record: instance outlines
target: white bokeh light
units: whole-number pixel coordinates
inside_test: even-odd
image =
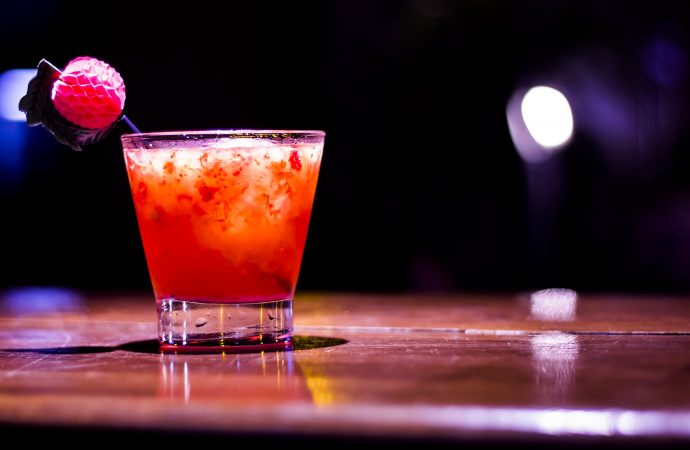
[[[574,126],[572,112],[567,98],[558,90],[547,86],[538,86],[530,89],[523,98],[521,104],[521,111],[525,126],[535,141],[545,148],[557,148],[568,142],[572,135]]]
[[[36,74],[36,69],[13,69],[0,74],[0,118],[9,121],[26,121],[25,113],[19,111],[18,106],[20,99],[27,93],[27,89],[29,82]]]
[[[531,314],[530,318],[534,320],[555,321],[571,321],[575,320],[577,303],[578,297],[577,292],[569,289],[546,289],[534,292],[530,295],[530,308]]]

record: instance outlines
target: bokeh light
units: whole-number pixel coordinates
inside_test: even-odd
[[[521,105],[521,113],[526,126],[531,135],[537,143],[546,148],[557,148],[568,142],[573,133],[573,117],[569,102],[561,92],[551,87],[545,86],[537,86],[529,90],[523,98]]]
[[[574,123],[573,114],[569,102],[564,94],[556,88],[542,85],[516,91],[509,101],[506,110],[509,129],[515,148],[524,161],[530,163],[539,163],[546,160],[563,148],[570,140],[574,131]]]
[[[0,76],[0,118],[9,121],[25,121],[26,117],[24,113],[18,110],[18,105],[21,98],[26,94],[29,81],[36,75],[36,69],[13,69],[3,72]]]

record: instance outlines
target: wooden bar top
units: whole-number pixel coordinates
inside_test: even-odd
[[[295,351],[212,355],[159,354],[156,343],[155,306],[151,295],[87,295],[60,289],[24,289],[7,291],[0,296],[0,430],[88,430],[232,437],[290,440],[386,439],[401,442],[443,443],[504,441],[530,443],[606,444],[616,442],[690,444],[690,298],[582,295],[571,299],[538,298],[526,294],[446,295],[298,294],[294,306],[296,330]]]

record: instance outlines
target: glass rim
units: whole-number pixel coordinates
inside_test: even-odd
[[[288,137],[292,138],[303,137],[325,137],[325,131],[319,130],[263,129],[211,129],[207,130],[192,130],[170,131],[130,133],[121,135],[120,139],[163,139],[167,138],[174,139],[208,139],[228,137],[265,138],[284,138]]]

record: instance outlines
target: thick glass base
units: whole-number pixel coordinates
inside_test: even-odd
[[[290,350],[292,333],[292,300],[287,300],[256,303],[203,303],[168,298],[158,302],[160,349],[164,352],[204,353],[209,352],[248,352],[270,350]]]

